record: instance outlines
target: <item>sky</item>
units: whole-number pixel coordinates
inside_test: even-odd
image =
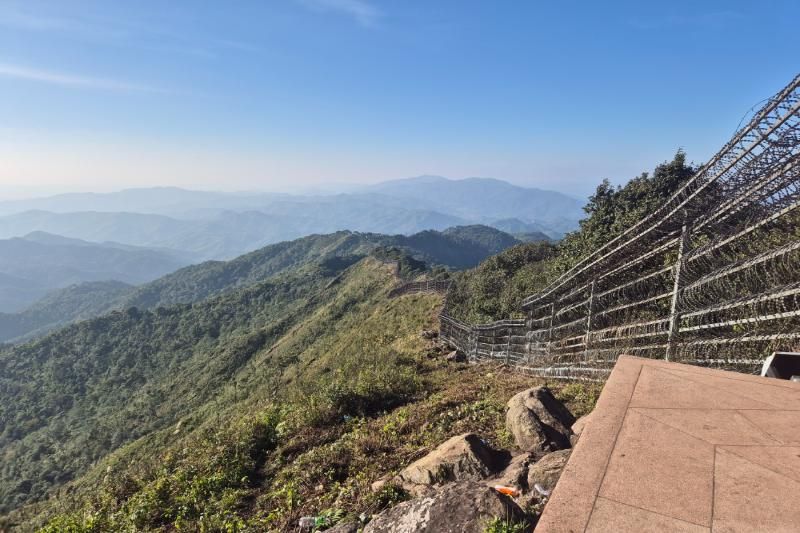
[[[800,70],[800,1],[643,1],[433,0],[139,0],[135,2],[64,0],[0,0],[0,199],[72,191],[104,191],[160,185],[216,190],[301,190],[432,174],[453,178],[490,177],[586,197],[603,177],[620,184],[685,149],[690,160],[702,163],[727,141],[748,110],[786,85]]]

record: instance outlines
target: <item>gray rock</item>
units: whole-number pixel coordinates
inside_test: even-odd
[[[527,479],[529,466],[533,461],[533,457],[527,453],[523,453],[514,457],[505,469],[497,476],[486,481],[487,486],[491,487],[498,485],[516,488],[523,493],[527,488]]]
[[[466,362],[466,356],[458,351],[454,350],[445,356],[445,359],[449,362],[459,363],[460,362]]]
[[[532,490],[534,485],[538,484],[548,491],[552,491],[560,477],[561,473],[569,458],[571,450],[567,449],[553,452],[546,455],[534,464],[529,467],[528,472],[527,481],[528,487]]]
[[[391,478],[391,477],[387,475],[382,477],[375,481],[371,484],[371,488],[372,492],[379,492],[387,485]]]
[[[478,482],[462,482],[447,485],[435,492],[432,496],[414,499],[400,504],[377,515],[364,529],[364,533],[390,532],[395,533],[482,533],[491,519],[498,517],[525,524],[526,517],[517,504],[507,497]]]
[[[526,483],[527,487],[523,494],[515,500],[523,509],[527,509],[537,503],[541,503],[545,498],[551,494],[571,453],[570,448],[549,453],[543,457],[537,462],[530,465],[528,469]]]
[[[359,522],[347,522],[338,524],[331,528],[324,530],[328,533],[357,533],[360,526]]]
[[[506,427],[512,433],[519,448],[525,451],[541,454],[570,447],[571,426],[575,421],[574,417],[562,403],[555,399],[547,387],[535,387],[517,394],[508,401],[506,417]]]
[[[573,434],[570,438],[571,443],[573,447],[574,447],[585,428],[590,419],[591,413],[579,418],[571,427],[572,432]]]
[[[476,434],[465,434],[449,439],[427,455],[411,464],[400,472],[395,481],[402,485],[404,489],[413,495],[418,496],[429,493],[431,487],[455,481],[480,480],[487,478],[499,472],[508,464],[510,457],[509,452],[493,450]]]
[[[307,516],[305,517],[301,517],[298,522],[298,530],[305,532],[310,532],[314,527],[316,523],[315,517]]]

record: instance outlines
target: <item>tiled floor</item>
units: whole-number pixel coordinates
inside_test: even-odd
[[[537,527],[536,532],[738,532],[800,532],[800,384],[635,357],[622,357],[618,362],[552,496]]]

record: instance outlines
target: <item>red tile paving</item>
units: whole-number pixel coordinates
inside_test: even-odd
[[[626,356],[619,359],[541,518],[536,532],[593,532],[636,533],[645,532],[800,532],[800,384],[779,380]]]

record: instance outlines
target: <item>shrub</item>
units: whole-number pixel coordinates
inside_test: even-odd
[[[406,403],[414,398],[421,388],[421,381],[411,369],[375,365],[361,370],[353,377],[347,377],[339,370],[322,390],[308,398],[306,407],[303,411],[306,422],[317,427],[331,424],[341,420],[356,417],[370,417]]]
[[[483,533],[523,533],[527,529],[526,524],[519,522],[509,518],[504,518],[496,517],[487,523]]]

